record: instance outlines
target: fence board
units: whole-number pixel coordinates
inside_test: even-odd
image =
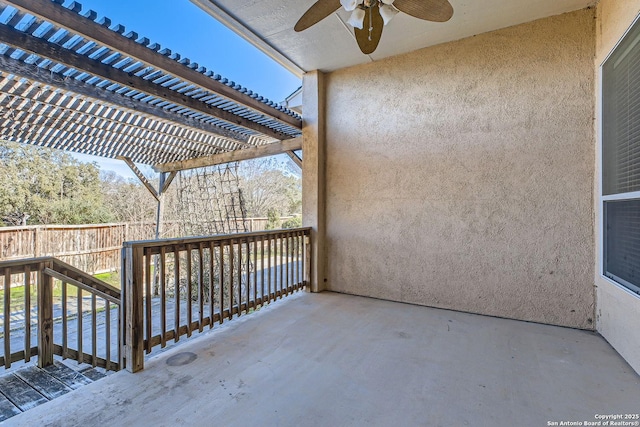
[[[55,257],[90,274],[121,270],[121,256],[122,242],[127,241],[146,240],[155,238],[155,223],[151,222],[143,223],[122,223],[79,225],[45,225],[14,227],[0,227],[0,261],[42,257]],[[268,218],[248,218],[247,222],[250,226],[250,232],[265,230],[268,224]],[[175,237],[179,235],[179,224],[173,221],[169,221],[164,224],[164,234],[168,237]],[[281,217],[278,226],[283,222],[294,217]]]

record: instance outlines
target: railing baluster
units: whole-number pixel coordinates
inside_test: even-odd
[[[215,258],[215,243],[212,241],[209,246],[210,251],[209,274],[210,281],[209,282],[209,313],[210,321],[209,325],[210,329],[213,328],[215,318],[214,315],[215,303],[214,305],[215,293],[215,266],[214,262]]]
[[[167,327],[166,316],[166,307],[167,303],[166,298],[166,250],[163,246],[160,251],[160,295],[161,299],[160,318],[160,323],[161,329],[160,333],[161,339],[161,346],[163,349],[166,345],[166,331]],[[174,258],[176,258],[175,253],[174,254]]]
[[[257,239],[258,238],[254,237],[253,242],[253,255],[254,253],[253,262],[253,292],[254,290],[253,297],[253,305],[254,311],[257,307],[258,298],[257,295],[257,272],[258,258],[257,243]]]
[[[295,289],[299,289],[298,285],[299,281],[298,279],[299,267],[298,262],[299,240],[299,235],[297,231],[292,235],[293,249],[292,257],[293,267],[292,275],[293,279],[293,285]]]
[[[152,345],[151,341],[152,335],[152,288],[151,260],[152,256],[148,250],[144,250],[145,287],[145,322],[146,353],[149,354],[151,351]]]
[[[237,306],[237,314],[240,318],[242,309],[242,276],[243,278],[242,271],[242,240],[238,238],[237,245],[237,288],[238,295]]]
[[[265,301],[265,244],[264,239],[265,238],[261,237],[261,264],[260,262],[261,268],[261,306],[264,306],[268,298]]]
[[[92,366],[95,367],[97,366],[97,302],[96,295],[92,293],[91,295],[92,299],[91,302],[92,314],[91,318],[92,324]]]
[[[293,242],[294,246],[293,253],[293,282],[295,289],[299,289],[298,285],[299,281],[298,279],[299,269],[298,259],[299,245],[299,235],[297,231],[293,236]]]
[[[82,293],[82,289],[78,289],[77,294],[77,339],[78,345],[77,360],[79,364],[83,362],[82,358],[83,350],[83,324]]]
[[[199,275],[198,280],[198,291],[199,313],[199,332],[203,332],[204,320],[204,301],[205,297],[204,284],[204,257],[203,244],[199,242],[198,247],[198,252],[199,262],[198,271]]]
[[[220,261],[218,262],[219,272],[219,287],[220,287],[219,291],[220,299],[219,303],[220,311],[220,324],[222,324],[224,320],[224,295],[225,275],[224,269],[225,261],[224,263],[225,249],[225,244],[223,240],[220,244]]]
[[[281,300],[284,295],[284,293],[283,289],[284,283],[284,279],[283,275],[284,271],[284,250],[283,235],[279,233],[279,240],[280,260],[280,264],[279,268],[280,272],[280,277],[278,282],[280,291],[279,293],[280,297]]]
[[[178,246],[173,246],[174,262],[174,305],[175,309],[174,316],[174,342],[178,342],[180,338],[179,330],[180,330],[180,285],[180,263]],[[162,308],[162,312],[166,314],[166,303]],[[166,324],[162,327],[166,329]]]
[[[289,233],[285,233],[285,255],[286,265],[285,269],[286,273],[286,279],[284,284],[286,288],[286,294],[287,296],[290,292],[290,287],[289,289],[290,280],[289,282],[290,276],[290,258],[289,260],[290,252],[289,254],[290,247],[290,240]]]
[[[26,264],[24,271],[24,288],[25,292],[24,297],[25,328],[24,357],[26,362],[30,362],[31,352],[31,273],[30,266]]]
[[[230,239],[229,247],[230,251],[229,258],[230,259],[229,264],[229,296],[230,294],[229,303],[229,319],[233,318],[234,286],[234,274],[233,270],[234,268],[234,241]]]
[[[111,310],[111,306],[108,300],[104,299],[105,311],[105,348],[106,354],[105,358],[106,362],[106,370],[111,370]],[[148,338],[150,342],[150,335]]]
[[[67,302],[67,298],[68,292],[67,283],[63,282],[61,289],[61,293],[62,327],[62,347],[63,359],[67,359],[68,347],[68,329]],[[68,273],[65,269],[62,274],[68,275]]]
[[[186,324],[187,328],[187,337],[191,337],[192,333],[191,325],[193,316],[192,309],[192,272],[192,249],[190,245],[186,245],[186,275],[187,297],[187,320]]]
[[[271,242],[271,237],[269,234],[267,237],[267,294],[268,292],[267,298],[267,302],[271,302],[271,284],[272,268],[271,255],[272,253],[271,248],[272,240]]]
[[[250,263],[251,258],[250,257],[250,242],[248,237],[245,242],[246,244],[246,266],[245,270],[246,284],[246,313],[249,313],[251,296],[250,288],[251,284]]]
[[[303,279],[304,255],[304,246],[305,236],[303,232],[300,232],[299,237],[299,242],[298,265],[298,281],[302,288],[303,284],[304,278]]]
[[[5,368],[10,368],[11,364],[10,329],[11,311],[10,302],[11,274],[11,269],[6,267],[4,274],[4,295],[3,293],[4,311],[4,356]]]
[[[297,232],[296,235],[296,285],[300,285],[300,232]]]

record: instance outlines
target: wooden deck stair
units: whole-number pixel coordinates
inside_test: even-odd
[[[67,393],[105,377],[108,373],[100,368],[94,368],[89,365],[80,365],[75,369],[56,360],[53,365],[41,369],[36,366],[28,366],[7,374],[0,377],[0,422]]]

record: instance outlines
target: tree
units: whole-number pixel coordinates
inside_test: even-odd
[[[81,163],[66,153],[40,147],[4,142],[0,144],[0,220],[7,225],[48,224],[73,224],[111,222],[114,217],[106,205],[102,196],[98,165],[94,163]]]
[[[296,174],[283,162],[278,162],[274,157],[244,161],[240,163],[240,183],[243,193],[248,217],[265,217],[276,213],[280,216],[286,216],[300,212],[302,203],[302,185],[300,176]]]
[[[152,222],[156,220],[156,216],[157,202],[143,185],[136,180],[132,179],[127,180],[111,171],[107,171],[100,174],[101,182],[101,189],[105,202],[110,209],[117,222]]]

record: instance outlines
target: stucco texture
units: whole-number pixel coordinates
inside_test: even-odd
[[[334,291],[483,314],[588,329],[594,329],[594,236],[593,223],[594,137],[593,132],[595,23],[593,10],[582,10],[327,74],[326,148],[327,288]]]
[[[601,276],[601,264],[597,263],[595,274],[595,282],[597,289],[597,329],[602,335],[629,363],[640,374],[640,313],[640,298]],[[600,82],[600,66],[640,13],[640,0],[601,0],[598,5],[597,10],[596,60],[598,77],[595,82]],[[602,221],[600,206],[600,187],[596,185],[595,203],[598,216],[596,217],[597,231],[601,233],[600,225]],[[596,162],[596,183],[600,174],[600,162]],[[601,94],[599,84],[596,89],[596,96],[599,102]],[[597,115],[596,130],[600,125],[600,117]],[[595,240],[600,242],[600,236]]]

